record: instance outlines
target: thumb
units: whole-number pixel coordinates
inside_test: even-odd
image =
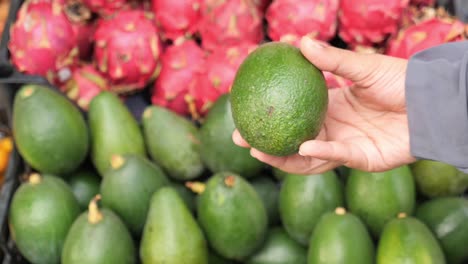
[[[328,71],[357,83],[362,82],[372,74],[378,65],[379,57],[381,55],[375,54],[363,54],[326,45],[312,39],[310,37],[304,36],[301,40],[301,51],[308,60],[322,71]]]

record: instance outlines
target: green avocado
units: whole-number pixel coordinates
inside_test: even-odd
[[[102,197],[102,205],[113,210],[123,221],[135,236],[140,236],[143,230],[150,204],[150,200],[154,192],[160,188],[169,184],[167,177],[161,169],[146,158],[133,154],[125,154],[123,155],[114,155],[111,159],[111,168],[107,170],[102,181],[100,189]]]
[[[375,248],[371,237],[364,223],[356,216],[346,212],[345,208],[339,207],[333,212],[325,213],[320,219],[311,237],[308,255],[308,264],[341,264],[346,263],[373,264],[375,260]]]
[[[172,178],[181,181],[191,180],[200,176],[204,170],[204,165],[201,158],[200,151],[200,141],[198,128],[190,121],[163,107],[153,105],[146,108],[142,119],[144,135],[150,157]]]
[[[271,178],[266,176],[255,178],[249,181],[257,192],[262,200],[267,211],[269,221],[270,225],[276,225],[279,221],[279,211],[278,207],[279,193],[279,187]]]
[[[432,231],[441,244],[447,258],[447,263],[457,264],[468,263],[468,252],[467,248],[468,242],[468,199],[461,197],[443,197],[430,200],[420,205],[415,212],[415,216],[427,225]]]
[[[247,264],[307,264],[307,249],[301,245],[289,236],[285,230],[281,227],[273,227],[268,233],[263,246],[248,259]]]
[[[376,261],[377,264],[393,264],[400,263],[423,264],[444,264],[446,263],[444,255],[439,243],[430,230],[423,222],[413,217],[407,216],[402,212],[398,217],[391,220],[385,225],[378,243]]]
[[[459,195],[465,192],[468,187],[468,175],[460,171],[454,166],[442,162],[427,160],[420,160],[410,165],[416,184],[418,192],[423,195],[430,198],[446,196]]]
[[[136,249],[130,233],[119,217],[112,211],[106,208],[98,209],[97,202],[94,198],[89,205],[89,209],[81,214],[74,222],[66,238],[61,258],[61,264],[132,264],[136,263]]]
[[[346,193],[346,200],[349,211],[361,218],[369,229],[374,238],[378,238],[387,221],[397,217],[398,213],[412,214],[416,203],[415,184],[410,170],[408,166],[402,166],[397,168],[383,172],[368,172],[352,169],[347,180],[345,191]]]
[[[232,118],[230,102],[228,94],[224,94],[217,99],[207,116],[200,129],[201,149],[201,157],[209,169],[214,173],[225,171],[230,171],[245,177],[251,177],[256,175],[264,167],[263,163],[251,156],[249,149],[240,147],[234,144],[232,140],[232,134],[235,128],[234,122]]]
[[[279,198],[279,208],[281,221],[285,229],[291,237],[304,246],[308,245],[312,233],[321,216],[325,213],[333,210],[337,207],[344,205],[344,200],[343,187],[336,174],[332,170],[322,174],[312,175],[302,175],[288,174],[283,181]]]
[[[102,92],[93,98],[90,104],[88,114],[92,145],[91,155],[92,161],[102,177],[111,166],[110,162],[113,155],[119,155],[131,153],[146,157],[146,151],[142,133],[137,121],[117,96],[109,92]]]
[[[140,255],[143,264],[154,264],[158,263],[171,264],[208,264],[208,244],[202,231],[199,225],[178,194],[172,187],[163,187],[154,193],[151,199],[150,208],[146,222],[140,247]]]
[[[9,211],[9,228],[11,236],[20,252],[29,262],[36,264],[59,264],[64,242],[71,226],[80,213],[80,207],[69,186],[60,178],[50,175],[31,174],[27,182],[23,183],[14,194]]]
[[[24,85],[17,93],[15,97],[12,121],[13,119],[13,131],[15,142],[19,152],[26,162],[32,167],[42,173],[48,173],[56,175],[61,175],[73,172],[78,168],[87,156],[89,148],[89,134],[87,125],[79,109],[75,106],[62,95],[49,88],[38,85]]]
[[[301,144],[305,141],[315,138],[321,129],[328,106],[328,91],[324,77],[321,71],[307,60],[298,48],[290,44],[279,42],[270,42],[261,45],[247,56],[239,68],[234,79],[230,97],[233,118],[236,127],[244,139],[253,147],[265,153],[277,156],[286,156],[297,152]]]
[[[266,234],[268,223],[267,212],[261,199],[253,187],[242,176],[227,172],[222,172],[214,175],[209,179],[204,190],[199,197],[197,205],[198,220],[206,235],[211,247],[221,256],[229,259],[238,260],[243,260],[258,250],[263,243]]]
[[[101,177],[93,171],[89,170],[80,170],[73,173],[67,177],[67,181],[80,206],[83,211],[87,209],[89,203],[94,196],[99,193],[99,190],[101,182]]]

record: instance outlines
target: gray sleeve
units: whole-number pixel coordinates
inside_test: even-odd
[[[410,137],[410,149],[413,156],[419,159],[426,159],[444,162],[455,166],[462,171],[468,173],[468,85],[467,81],[468,47],[468,41],[446,44],[417,53],[409,60],[406,78],[406,102],[408,117]]]

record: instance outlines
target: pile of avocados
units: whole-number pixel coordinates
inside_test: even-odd
[[[269,167],[250,156],[248,150],[234,145],[230,136],[235,128],[228,94],[219,98],[202,124],[198,126],[188,120],[158,106],[148,106],[139,124],[118,97],[105,91],[93,99],[86,119],[73,104],[55,90],[36,85],[26,85],[17,92],[14,105],[13,122],[16,146],[33,171],[15,192],[10,206],[9,219],[10,232],[18,250],[30,262],[36,264],[67,264],[130,263],[201,264],[246,263],[250,264],[353,263],[425,263],[466,263],[468,259],[468,201],[462,196],[468,185],[468,176],[458,172],[448,165],[432,161],[421,161],[384,172],[372,173],[346,168],[308,176],[290,174]],[[438,184],[430,187],[420,183],[445,174]]]
[[[25,85],[16,92],[13,113],[13,130],[16,148],[32,170],[24,179],[14,194],[9,209],[9,230],[16,247],[26,260],[34,264],[220,264],[231,263],[264,264],[468,264],[468,201],[464,196],[468,183],[468,176],[449,165],[433,161],[420,161],[383,172],[373,173],[342,167],[318,175],[299,175],[287,173],[268,166],[252,157],[248,149],[234,145],[231,136],[236,127],[243,131],[243,135],[261,149],[281,156],[296,152],[300,143],[317,135],[328,103],[322,78],[314,68],[300,73],[315,76],[298,85],[317,86],[315,100],[299,102],[299,108],[319,103],[318,109],[303,112],[286,107],[289,101],[304,97],[304,93],[296,93],[284,100],[286,89],[274,90],[275,85],[286,86],[291,80],[275,84],[270,98],[262,88],[256,95],[268,100],[264,106],[249,95],[255,91],[236,89],[237,85],[254,82],[246,71],[244,81],[236,79],[232,92],[218,98],[202,123],[196,123],[159,106],[148,106],[138,122],[117,96],[109,92],[102,92],[92,100],[86,115],[56,90],[41,85]],[[277,135],[273,127],[280,120],[287,121],[289,134]],[[262,64],[253,76],[266,72],[271,74],[268,61],[256,60],[254,64],[246,67]],[[259,117],[251,128],[246,120]],[[288,51],[289,47],[281,46],[288,53],[297,56],[297,52]],[[309,127],[302,127],[305,133],[301,132],[301,122],[306,122]],[[245,111],[254,105],[258,111]],[[300,62],[297,67],[309,68]],[[301,76],[292,76],[295,81]]]

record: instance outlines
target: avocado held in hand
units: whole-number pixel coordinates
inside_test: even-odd
[[[305,141],[313,139],[318,135],[324,120],[328,104],[328,92],[322,72],[308,61],[301,53],[299,49],[289,44],[277,42],[270,42],[259,47],[246,58],[239,68],[233,83],[230,97],[233,117],[236,127],[244,139],[254,148],[271,155],[280,156],[286,156],[297,152],[301,144]]]

